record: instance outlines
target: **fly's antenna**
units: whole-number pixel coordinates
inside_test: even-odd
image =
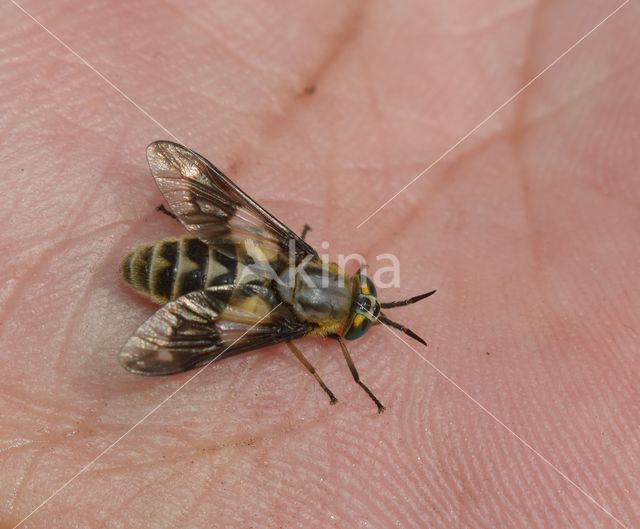
[[[419,295],[413,297],[405,300],[384,303],[380,303],[381,308],[392,308],[404,306],[409,305],[415,303],[432,295],[437,291],[435,290]]]
[[[380,322],[401,331],[422,344],[427,346],[426,340],[424,340],[415,333],[403,325],[400,324],[389,319],[383,314],[379,314],[377,319]],[[421,299],[433,293],[433,292],[426,295],[416,296]]]

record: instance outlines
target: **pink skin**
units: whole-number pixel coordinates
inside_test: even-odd
[[[243,188],[295,230],[311,223],[310,243],[331,242],[331,254],[359,252],[373,260],[378,253],[395,253],[402,263],[401,288],[380,293],[387,301],[438,288],[438,294],[423,303],[389,313],[429,340],[428,349],[410,341],[415,353],[383,328],[375,328],[350,348],[363,379],[388,408],[383,416],[353,381],[335,343],[312,338],[298,343],[340,400],[335,407],[284,345],[213,364],[24,523],[22,527],[193,528],[218,527],[621,528],[597,503],[628,527],[640,522],[638,351],[640,301],[637,295],[640,210],[638,5],[631,2],[359,230],[354,227],[613,10],[619,3],[573,1],[514,5],[504,2],[305,2],[223,3],[205,8],[199,2],[137,3],[24,2],[24,7],[181,140],[225,169]],[[2,95],[0,104],[3,216],[0,427],[0,528],[12,527],[192,376],[149,379],[128,374],[116,362],[118,348],[155,307],[122,286],[115,272],[121,255],[136,245],[181,232],[180,225],[153,210],[162,201],[145,164],[144,149],[151,140],[171,137],[17,8],[5,2],[0,19]],[[552,464],[598,503],[593,502],[547,463]],[[447,374],[449,381],[415,352]]]

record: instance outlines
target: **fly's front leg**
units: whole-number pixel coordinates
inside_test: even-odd
[[[305,358],[303,354],[294,344],[290,342],[286,342],[289,347],[293,353],[296,357],[315,378],[324,391],[326,392],[330,399],[330,404],[335,404],[337,401],[337,399],[333,393],[325,384],[319,375],[316,371],[313,365]]]
[[[305,240],[305,238],[308,232],[311,231],[312,231],[310,226],[306,224],[305,224],[303,228],[303,230],[300,237],[301,237],[302,240]]]
[[[160,204],[160,205],[156,207],[156,210],[172,218],[177,221],[177,217],[162,204]]]
[[[336,339],[339,343],[343,353],[345,359],[348,365],[352,375],[355,381],[367,394],[374,402],[378,409],[378,413],[384,412],[385,408],[382,404],[363,382],[361,382],[358,372],[355,366],[348,350],[344,342],[340,336],[334,334],[329,337]]]

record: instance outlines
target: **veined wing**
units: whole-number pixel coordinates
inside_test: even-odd
[[[259,285],[249,284],[239,287],[227,285],[191,292],[165,305],[137,329],[119,353],[119,362],[130,372],[145,375],[166,375],[181,372],[201,366],[211,361],[228,357],[246,351],[299,338],[309,333],[314,328],[312,324],[297,321],[286,306],[280,303],[270,289]]]
[[[290,243],[293,243],[298,261],[306,255],[318,256],[315,250],[291,230],[253,200],[204,157],[179,144],[167,141],[156,141],[147,147],[147,157],[151,171],[159,188],[173,212],[186,228],[204,242],[212,244],[221,239],[230,240],[242,243],[249,240],[255,242],[258,246],[288,252]]]

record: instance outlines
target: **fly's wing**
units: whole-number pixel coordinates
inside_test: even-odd
[[[259,205],[225,176],[222,172],[202,156],[179,144],[167,141],[158,141],[148,145],[147,154],[150,169],[161,192],[168,203],[172,211],[187,229],[201,240],[209,244],[222,240],[232,240],[237,242],[254,241],[259,247],[288,252],[290,242],[294,245],[297,261],[308,255],[317,256],[315,250],[281,222]]]
[[[286,306],[281,304],[267,287],[249,284],[241,287],[227,285],[191,292],[165,305],[139,327],[126,343],[118,355],[122,366],[133,373],[152,376],[174,374],[201,366],[218,359],[224,358],[246,351],[302,337],[313,329],[313,325],[295,320]]]

